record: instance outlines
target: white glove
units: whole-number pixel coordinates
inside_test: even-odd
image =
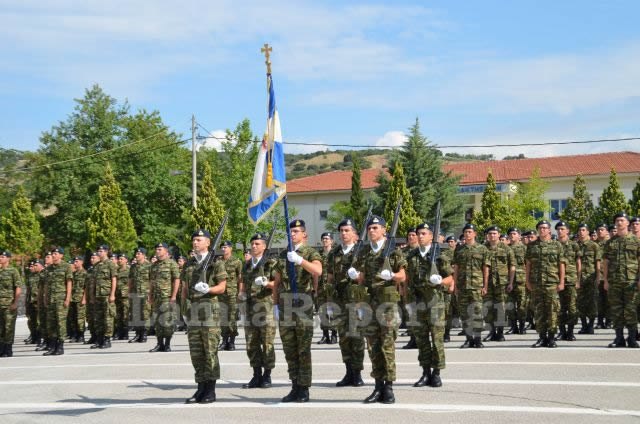
[[[353,267],[350,267],[347,272],[348,275],[350,279],[355,280],[357,279],[360,273]]]
[[[392,279],[393,278],[393,274],[390,270],[384,269],[380,274],[381,278],[386,281],[388,281]]]
[[[268,280],[266,277],[262,276],[261,277],[257,277],[254,281],[254,285],[262,287],[266,286],[268,284]]]
[[[287,253],[287,257],[288,261],[293,263],[297,265],[301,265],[303,260],[303,258],[294,251],[288,251]]]
[[[207,294],[209,291],[209,286],[207,283],[203,282],[198,282],[194,287],[194,289],[202,294]]]
[[[430,281],[431,285],[436,286],[438,286],[442,284],[442,278],[441,276],[437,274],[434,274],[430,276]]]

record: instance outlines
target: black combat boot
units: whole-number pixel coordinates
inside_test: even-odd
[[[96,343],[97,342],[97,338],[94,334],[90,333],[90,338],[83,344],[87,344],[92,345]]]
[[[411,334],[409,342],[404,346],[403,345],[402,349],[417,349],[417,343],[415,337],[412,335]]]
[[[552,331],[548,331],[547,338],[548,342],[546,347],[551,348],[555,348],[557,347],[555,335]]]
[[[226,350],[228,340],[228,336],[223,336],[220,344],[218,348],[219,348],[220,351],[222,351]]]
[[[3,357],[13,357],[12,346],[12,344],[4,344],[4,349],[1,355],[0,356]],[[636,346],[637,348],[637,344],[636,342]]]
[[[581,328],[578,332],[578,334],[587,334],[587,327],[588,329],[587,318],[585,317],[580,317]]]
[[[285,403],[292,402],[296,401],[298,397],[298,391],[299,389],[297,384],[295,380],[293,381],[292,382],[292,387],[290,392],[286,396],[281,399],[281,401]]]
[[[352,387],[360,387],[364,385],[364,383],[361,376],[361,370],[358,370],[352,369],[353,376],[352,377]]]
[[[336,387],[342,387],[349,386],[352,384],[353,380],[353,371],[350,365],[349,364],[345,364],[346,370],[346,372],[344,376],[341,380],[336,383]]]
[[[205,388],[205,384],[206,383],[202,382],[198,384],[196,392],[190,397],[191,398],[186,399],[185,404],[190,404],[199,402],[201,400],[204,393]]]
[[[548,341],[546,335],[540,333],[539,338],[531,347],[533,348],[546,347],[548,346]]]
[[[448,328],[446,329],[445,329],[443,341],[446,343],[446,342],[450,342],[450,329]]]
[[[423,367],[423,372],[421,376],[418,381],[416,381],[413,385],[413,387],[423,387],[427,386],[431,378],[431,371],[429,367]]]
[[[84,331],[76,333],[76,337],[74,341],[77,343],[79,343],[84,344],[85,340]]]
[[[5,343],[1,343],[0,341],[0,357],[5,357],[4,353],[7,345]]]
[[[567,334],[566,332],[565,340],[570,341],[575,341],[576,339],[575,335],[574,334],[574,324],[570,324],[569,326],[568,324]]]
[[[382,395],[384,386],[384,381],[380,379],[376,379],[375,382],[375,386],[373,391],[368,397],[364,399],[364,403],[373,403],[377,402],[382,399]]]
[[[201,398],[198,402],[198,403],[202,404],[206,404],[215,402],[216,400],[215,385],[216,387],[216,380],[211,380],[207,382],[206,381],[204,392]]]
[[[525,322],[526,321],[522,320],[518,322],[519,326],[519,334],[524,335],[526,334]]]
[[[588,328],[587,329],[586,334],[595,334],[594,329],[594,319],[588,319],[587,324]]]
[[[137,327],[134,337],[127,342],[130,343],[134,343],[139,342],[141,335],[141,330],[138,328]]]
[[[597,329],[604,329],[605,327],[604,321],[603,317],[598,317],[597,319],[597,323],[595,327]]]
[[[472,337],[467,335],[464,344],[459,347],[462,349],[469,348],[473,347],[474,342]]]
[[[253,376],[250,381],[246,384],[243,384],[242,388],[247,389],[257,388],[261,387],[262,381],[262,368],[260,367],[254,367],[253,370]]]
[[[229,340],[226,346],[226,350],[231,351],[235,351],[235,336],[231,336],[230,335]]]
[[[336,344],[338,343],[337,332],[336,330],[331,330],[331,333],[330,344]]]
[[[554,341],[561,340],[565,340],[566,330],[566,329],[565,325],[560,325],[559,327],[559,331],[558,335],[554,337]]]
[[[305,386],[299,386],[298,391],[298,395],[296,401],[296,402],[301,403],[305,403],[309,401],[309,387]]]
[[[484,348],[481,337],[480,336],[476,336],[473,340],[473,347],[477,349],[480,348]]]
[[[141,331],[141,335],[139,340],[137,341],[140,343],[146,343],[147,341],[147,331],[146,329],[142,329]]]
[[[328,344],[330,341],[329,330],[327,329],[323,329],[322,332],[323,332],[323,336],[321,338],[317,343],[318,344]]]
[[[391,404],[395,403],[395,397],[393,391],[393,383],[390,381],[385,381],[384,383],[382,395],[380,401],[384,404]]]
[[[164,347],[163,338],[159,337],[157,337],[157,345],[153,348],[148,351],[151,352],[160,352],[164,351]]]
[[[98,338],[97,336],[94,344],[90,346],[90,349],[95,349],[100,348],[100,347],[104,342],[104,338],[103,336],[99,336]]]
[[[498,342],[502,342],[506,340],[505,339],[503,332],[504,331],[503,328],[505,327],[497,327],[495,336],[494,341]]]
[[[29,337],[23,340],[24,343],[27,344],[31,344],[33,342],[34,338],[33,333],[30,333]]]
[[[43,355],[44,356],[50,356],[54,355],[57,347],[58,342],[56,338],[55,340],[51,340],[50,350],[49,348]]]
[[[608,329],[611,328],[611,323],[609,318],[605,317],[604,320],[604,329]]]
[[[431,373],[431,377],[429,381],[428,380],[428,385],[431,387],[437,388],[442,386],[442,382],[440,376],[440,370],[436,368],[434,368]]]
[[[630,326],[632,327],[628,327],[628,331],[627,346],[630,348],[639,348],[640,346],[638,343],[638,330],[637,326]],[[11,346],[12,345],[8,345],[10,350]]]
[[[163,348],[162,352],[171,352],[171,348],[170,344],[171,340],[172,337],[168,337],[164,338],[164,350]]]
[[[491,331],[489,333],[482,341],[495,341],[496,334],[495,331],[496,331],[495,327],[492,327]]]
[[[60,355],[63,355],[64,353],[64,341],[58,341],[55,351],[51,354],[56,356]]]
[[[264,369],[264,372],[262,376],[262,381],[260,387],[261,388],[271,388],[272,386],[271,373],[271,369]]]
[[[111,342],[111,338],[109,337],[104,337],[102,342],[99,347],[101,349],[105,349],[110,348],[112,347]]]
[[[608,345],[608,347],[613,348],[619,348],[626,347],[626,343],[624,337],[624,330],[625,329],[621,328],[619,329],[615,329],[615,338],[613,342]]]
[[[147,334],[150,336],[155,336],[156,334],[155,326],[151,326],[149,329]]]

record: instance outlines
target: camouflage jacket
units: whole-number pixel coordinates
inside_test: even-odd
[[[8,266],[5,268],[0,268],[0,306],[7,307],[13,302],[16,288],[21,286],[22,282],[18,270],[12,267]]]
[[[81,302],[82,300],[85,288],[87,276],[87,270],[81,269],[74,272],[73,273],[72,296],[71,301],[76,302]]]
[[[169,301],[173,291],[173,284],[175,280],[180,278],[179,268],[176,262],[170,258],[165,258],[167,259],[159,260],[152,264],[150,268],[150,284],[155,301],[160,302]]]
[[[498,242],[496,246],[487,246],[490,256],[490,261],[489,284],[505,286],[509,284],[509,270],[516,265],[516,259],[513,250],[508,246],[503,243]]]
[[[630,283],[638,281],[638,271],[640,252],[640,240],[631,234],[627,234],[625,237],[617,235],[608,240],[604,249],[603,257],[607,262],[607,279],[609,284],[621,284],[626,286]]]
[[[352,280],[348,277],[347,272],[353,262],[353,257],[355,245],[345,254],[341,245],[333,247],[327,256],[326,265],[323,265],[323,273],[326,268],[326,276],[332,276],[332,285],[327,287],[327,296],[329,301],[338,301],[344,303],[354,301],[353,292],[358,285],[356,281]]]
[[[65,300],[66,296],[66,283],[73,280],[73,275],[71,265],[63,261],[58,264],[50,264],[47,270],[47,276],[48,298],[50,303],[55,300]]]
[[[423,257],[420,252],[420,248],[414,248],[406,254],[407,268],[407,283],[410,291],[417,300],[430,300],[440,292],[444,292],[448,289],[443,286],[434,287],[429,282],[431,274],[437,272],[443,279],[453,274],[453,270],[447,255],[440,254],[436,259],[436,270],[431,270],[431,264],[433,249],[430,249],[428,253]]]
[[[530,283],[535,286],[541,286],[556,285],[560,283],[560,272],[559,274],[560,264],[566,264],[563,246],[557,241],[552,240],[544,241],[537,239],[536,241],[530,242],[527,246],[526,260],[530,262]]]
[[[266,277],[268,281],[273,281],[277,262],[276,260],[263,257],[261,261],[254,266],[252,260],[250,260],[244,263],[242,271],[242,277],[244,285],[245,294],[248,302],[251,304],[258,302],[273,303],[272,295],[273,289],[256,286],[254,283],[258,277]]]
[[[41,272],[34,272],[30,273],[26,280],[26,291],[25,302],[38,302],[38,296],[40,287],[40,283],[42,276]]]
[[[526,278],[526,266],[525,262],[526,250],[526,246],[521,241],[516,244],[509,245],[514,254],[515,260],[515,269],[514,286],[520,284],[524,285]]]
[[[490,254],[488,248],[477,242],[471,245],[464,244],[455,249],[452,264],[458,267],[457,279],[456,284],[460,289],[477,290],[481,290],[484,284],[483,277],[483,267],[490,264]]]
[[[135,293],[139,295],[146,296],[149,291],[150,275],[151,263],[147,261],[143,263],[138,263],[130,267],[129,274],[129,278],[132,281],[131,288],[132,293]]]
[[[104,259],[93,265],[93,279],[95,294],[96,297],[107,297],[111,295],[112,278],[117,276],[117,269],[115,264],[108,259]]]
[[[291,283],[289,279],[289,263],[287,259],[287,250],[281,252],[276,265],[276,271],[281,277],[279,287],[278,286],[279,293],[292,293]],[[297,293],[304,293],[310,295],[313,289],[313,275],[307,271],[300,265],[295,265],[296,283]],[[303,245],[298,248],[297,253],[309,262],[316,261],[323,262],[320,254],[316,249]]]
[[[566,260],[565,271],[565,285],[574,286],[576,282],[578,277],[577,270],[577,261],[581,258],[582,254],[581,249],[578,243],[572,240],[568,240],[565,242],[559,241],[564,249],[564,255]]]
[[[232,296],[237,295],[238,289],[238,283],[241,278],[243,264],[238,258],[232,257],[227,260],[222,259],[218,260],[223,263],[227,274],[226,285],[226,289],[225,294]]]
[[[355,262],[355,268],[359,271],[364,273],[364,284],[368,291],[370,296],[371,303],[375,304],[393,302],[398,302],[400,297],[396,287],[396,283],[393,280],[387,281],[381,278],[380,273],[385,267],[385,260],[382,254],[390,240],[386,240],[383,246],[379,249],[377,253],[372,249],[370,242],[361,247]],[[388,260],[391,271],[395,273],[407,268],[407,263],[405,258],[400,249],[396,248],[390,254]]]
[[[582,276],[582,280],[584,281],[590,278],[595,278],[596,270],[596,263],[601,260],[601,256],[602,252],[600,246],[595,242],[591,240],[587,240],[583,242],[578,242],[581,249],[581,258],[582,268],[581,272]]]
[[[123,289],[127,290],[127,294],[128,292],[128,281],[130,273],[130,269],[129,265],[125,265],[123,266],[118,266],[117,269],[117,287],[122,291]]]

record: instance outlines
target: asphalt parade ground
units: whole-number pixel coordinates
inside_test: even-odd
[[[531,331],[526,335],[511,335],[504,343],[487,342],[484,349],[459,349],[463,338],[455,335],[446,346],[447,367],[442,372],[443,388],[412,388],[421,373],[417,360],[417,350],[401,350],[408,337],[398,337],[396,354],[398,381],[393,385],[397,403],[365,405],[362,401],[373,389],[373,380],[369,377],[370,365],[365,352],[364,388],[336,388],[335,384],[344,374],[338,345],[316,345],[321,333],[317,328],[312,349],[313,365],[313,384],[310,390],[311,402],[303,404],[278,402],[290,389],[279,333],[276,337],[276,368],[273,372],[273,388],[244,390],[241,386],[253,375],[246,356],[243,333],[236,340],[237,351],[220,353],[222,379],[217,384],[217,402],[207,405],[185,405],[184,401],[196,390],[185,332],[177,332],[172,341],[172,353],[148,353],[155,344],[154,336],[145,344],[114,341],[111,350],[90,350],[87,345],[65,343],[65,355],[46,358],[21,341],[27,337],[26,319],[20,318],[17,325],[13,358],[0,358],[0,423],[134,422],[139,423],[224,422],[293,423],[367,422],[402,423],[435,420],[439,423],[472,422],[503,423],[605,423],[640,422],[640,349],[609,349],[605,346],[613,339],[613,330],[597,330],[595,335],[579,335],[576,342],[558,342],[559,348],[529,348],[537,337]]]

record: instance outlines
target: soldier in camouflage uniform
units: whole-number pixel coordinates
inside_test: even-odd
[[[177,304],[182,312],[182,306],[186,303],[182,296],[183,288],[183,272],[187,263],[187,257],[180,255],[176,260],[180,273],[180,284],[176,300]],[[178,317],[177,331],[187,331],[187,326],[185,321],[184,323],[183,315],[185,315],[181,312]]]
[[[95,264],[99,262],[99,256],[97,252],[92,252],[90,256],[90,265],[87,271],[85,283],[85,293],[84,295],[87,302],[86,309],[87,321],[90,337],[84,344],[94,345],[97,340],[96,325],[96,305],[95,300],[96,296],[95,285],[95,277],[94,268]]]
[[[168,246],[166,243],[160,243],[155,246],[157,261],[151,265],[150,272],[150,288],[148,300],[151,305],[152,302],[156,313],[155,327],[157,340],[157,345],[149,351],[152,352],[171,352],[170,342],[175,330],[175,323],[177,318],[178,308],[176,304],[177,293],[180,283],[180,275],[177,263],[173,259],[169,257]]]
[[[532,293],[532,301],[534,302],[536,329],[539,334],[539,340],[531,347],[547,347],[552,348],[556,347],[555,336],[557,328],[557,315],[559,307],[558,293],[564,289],[564,280],[566,260],[564,254],[564,248],[559,242],[551,239],[550,223],[545,220],[538,222],[536,228],[539,233],[539,239],[528,243],[526,257],[526,285]]]
[[[578,243],[569,239],[569,226],[565,221],[560,221],[554,226],[558,235],[558,241],[562,244],[566,261],[565,272],[565,289],[559,293],[560,307],[558,322],[561,330],[555,340],[575,341],[574,327],[577,322],[578,315],[577,310],[577,291],[580,287],[580,283],[579,276],[581,275],[582,267],[581,259],[582,253]]]
[[[215,246],[209,251],[211,234],[207,230],[199,229],[192,234],[192,245],[197,254],[186,269],[182,296],[189,299],[189,308],[186,315],[188,323],[188,338],[191,361],[195,371],[195,380],[198,385],[196,392],[185,403],[210,403],[216,400],[215,385],[220,376],[220,367],[218,357],[218,348],[221,333],[220,322],[220,306],[217,298],[225,292],[227,275],[223,261],[208,260],[208,256],[214,254]],[[156,266],[166,261],[160,256]],[[154,270],[152,266],[152,281],[154,278]],[[174,262],[176,270],[178,265]]]
[[[417,302],[417,315],[419,326],[412,330],[416,338],[419,351],[418,359],[420,365],[423,369],[423,373],[419,380],[415,383],[413,387],[441,387],[440,370],[445,368],[444,334],[446,322],[445,312],[446,306],[444,294],[448,292],[450,287],[454,285],[453,274],[448,255],[439,255],[435,262],[435,269],[431,269],[431,264],[434,253],[433,233],[428,224],[421,224],[415,228],[418,235],[419,246],[407,253],[407,280],[408,288]]]
[[[146,259],[147,250],[143,247],[134,249],[136,264],[130,267],[129,282],[129,288],[132,304],[131,310],[132,316],[132,323],[134,326],[136,334],[128,343],[146,343],[150,322],[150,306],[147,300],[149,292],[150,276],[150,271],[151,263]]]
[[[455,250],[452,263],[454,271],[454,277],[463,327],[467,339],[461,348],[483,348],[481,333],[483,328],[482,305],[482,290],[488,284],[490,260],[489,250],[483,245],[476,241],[476,230],[474,224],[466,224],[463,229],[464,243]]]
[[[364,316],[368,321],[365,330],[369,356],[372,364],[371,376],[375,379],[375,390],[363,401],[367,403],[381,402],[387,404],[394,403],[393,383],[396,379],[395,344],[400,318],[398,309],[399,293],[405,293],[406,269],[407,263],[400,249],[393,250],[387,259],[382,255],[387,244],[392,242],[385,237],[386,223],[383,218],[374,215],[367,224],[369,242],[362,247],[358,253],[354,266],[348,270],[349,277],[367,288],[368,293],[371,316]]]
[[[237,326],[238,312],[237,298],[238,294],[238,285],[241,280],[242,267],[243,265],[239,259],[233,256],[233,244],[229,241],[222,242],[223,259],[222,261],[225,267],[227,275],[226,289],[224,293],[220,296],[220,300],[224,306],[221,311],[222,329],[222,335],[223,341],[221,347],[222,350],[235,351],[235,339],[238,334]]]
[[[275,365],[275,353],[274,344],[276,328],[273,310],[273,292],[275,277],[276,260],[267,258],[266,247],[266,236],[262,233],[256,233],[250,239],[252,256],[250,260],[244,263],[242,271],[242,280],[239,285],[239,294],[245,301],[246,320],[245,327],[246,349],[250,364],[253,369],[253,376],[250,381],[241,387],[248,389],[255,388],[267,388],[272,387],[271,372]]]
[[[67,263],[62,260],[65,251],[59,247],[52,250],[52,264],[47,268],[48,305],[47,309],[48,313],[47,321],[48,329],[47,333],[53,348],[43,354],[45,355],[60,355],[64,354],[64,341],[66,337],[66,332],[67,316],[71,300],[72,288],[72,267]]]
[[[604,273],[600,273],[600,280],[598,288],[598,319],[595,328],[598,329],[603,329],[610,328],[610,317],[608,309],[607,291],[604,288]],[[599,223],[596,228],[597,237],[596,242],[600,246],[600,251],[604,254],[605,245],[610,236],[606,223]]]
[[[314,277],[315,294],[315,299],[316,309],[320,317],[320,325],[323,335],[317,344],[334,344],[338,342],[335,324],[332,322],[333,318],[327,313],[327,302],[328,302],[326,286],[327,277],[326,266],[326,262],[333,243],[332,235],[329,231],[321,234],[321,240],[322,248],[320,252],[323,268],[323,274],[319,277]]]
[[[34,260],[30,262],[29,273],[26,279],[25,311],[27,316],[28,322],[27,322],[30,333],[29,339],[24,340],[25,344],[38,344],[40,340],[38,309],[38,288],[41,276],[40,272],[42,268],[38,262],[38,261]]]
[[[637,342],[638,322],[636,298],[638,290],[640,290],[639,274],[640,254],[640,240],[628,232],[629,219],[626,213],[622,212],[615,215],[616,233],[605,245],[603,256],[604,287],[608,294],[609,308],[616,335],[615,339],[608,347],[625,347],[624,328],[626,327],[628,331],[627,345],[632,348],[640,347]]]
[[[457,297],[455,294],[455,284],[451,284],[448,289],[444,294],[446,323],[444,337],[444,343],[450,342],[450,331],[452,327],[454,316],[459,318],[458,311],[458,306]],[[457,246],[456,239],[452,236],[448,236],[445,240],[445,242],[448,246],[448,248],[442,250],[441,255],[444,255],[449,263],[451,264],[454,252]]]
[[[415,302],[413,298],[413,294],[408,292],[406,295],[401,293],[401,299],[399,303],[399,309],[401,316],[401,320],[400,329],[407,329],[406,333],[401,335],[409,335],[410,339],[406,345],[402,346],[402,349],[418,349],[415,336],[413,334],[413,326],[406,323],[410,319],[407,304],[411,309],[411,304]],[[401,248],[402,253],[406,256],[410,251],[418,247],[418,237],[416,228],[409,228],[407,231],[407,244]]]
[[[38,351],[44,351],[52,348],[50,340],[47,333],[48,329],[47,320],[47,306],[48,302],[47,289],[47,280],[46,276],[48,267],[52,262],[51,251],[46,251],[44,258],[43,270],[41,272],[41,276],[38,291],[38,302],[39,320],[41,341],[37,346],[35,350]]]
[[[288,373],[292,383],[292,388],[289,394],[282,399],[283,402],[307,402],[309,398],[309,389],[312,379],[311,346],[313,334],[313,300],[312,296],[314,276],[320,276],[322,272],[322,266],[321,257],[318,251],[305,245],[305,240],[307,236],[305,224],[303,220],[292,220],[289,225],[293,247],[292,251],[282,252],[276,265],[275,280],[275,286],[279,307],[279,321],[280,335],[288,367]],[[289,262],[295,266],[296,290],[292,287],[289,269]]]
[[[631,230],[632,233],[635,237],[640,238],[640,217],[632,217],[631,220],[630,224]],[[636,295],[637,311],[638,316],[640,316],[640,295]],[[636,338],[637,341],[640,341],[640,333],[639,333]]]
[[[577,333],[582,334],[594,334],[594,326],[597,313],[597,288],[600,280],[601,264],[601,250],[598,244],[590,239],[589,229],[585,223],[578,224],[579,244],[581,251],[581,269],[580,286],[577,291],[577,296],[578,310],[581,322],[581,330]]]
[[[121,253],[117,255],[117,273],[116,298],[115,302],[116,310],[115,331],[117,340],[128,340],[129,311],[129,278],[130,268],[128,264],[128,259],[125,253]]]
[[[504,326],[506,322],[506,313],[507,287],[512,286],[515,274],[516,259],[513,251],[509,246],[504,243],[500,242],[500,229],[496,226],[490,226],[485,231],[490,257],[490,271],[488,280],[483,287],[484,303],[483,307],[486,312],[485,321],[491,326],[491,330],[485,340],[501,342],[505,340],[503,332]]]
[[[87,300],[85,295],[85,291],[87,272],[83,266],[83,258],[78,256],[74,258],[73,273],[73,282],[71,300],[71,304],[69,310],[69,314],[71,321],[71,336],[73,341],[84,343],[84,338],[86,315],[86,308]]]
[[[346,368],[345,376],[335,384],[338,388],[348,386],[359,387],[364,385],[361,375],[363,364],[365,346],[362,321],[353,306],[361,300],[358,296],[358,285],[348,278],[347,271],[353,262],[354,249],[358,237],[352,219],[346,218],[339,223],[337,229],[340,236],[341,243],[333,248],[328,255],[323,270],[327,276],[327,282],[326,286],[328,306],[333,309],[333,314],[338,330],[341,355]]]
[[[111,347],[111,338],[113,335],[113,325],[115,313],[115,296],[117,281],[117,269],[115,264],[108,258],[109,250],[109,245],[101,245],[97,250],[99,260],[94,265],[93,278],[95,294],[94,299],[95,328],[96,334],[96,343],[90,347],[93,349],[98,348],[103,349]]]
[[[527,299],[525,281],[525,264],[526,246],[521,240],[520,232],[517,228],[513,227],[508,229],[508,234],[510,238],[510,247],[514,253],[515,261],[515,273],[513,283],[507,287],[510,304],[509,310],[512,326],[511,330],[506,334],[526,334],[525,323],[527,311]]]
[[[18,302],[22,289],[22,282],[18,270],[8,265],[12,254],[8,251],[0,251],[0,357],[13,357],[12,347],[15,335],[15,327],[17,315]]]

